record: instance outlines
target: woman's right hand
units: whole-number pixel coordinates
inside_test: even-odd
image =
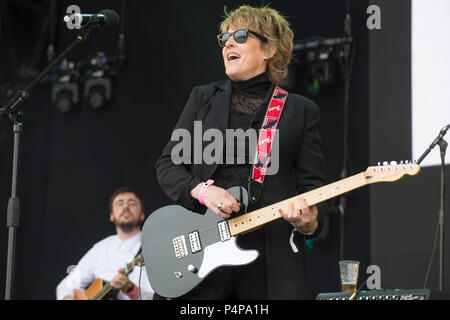
[[[219,216],[223,218],[230,218],[232,213],[240,211],[240,203],[226,190],[217,186],[211,185],[206,190],[204,197],[204,202],[207,207],[212,211]],[[204,184],[205,183],[201,183],[191,190],[191,196],[198,200],[199,195],[200,191]]]

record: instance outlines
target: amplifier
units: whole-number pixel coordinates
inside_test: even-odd
[[[450,293],[431,289],[395,289],[391,290],[382,290],[360,291],[356,299],[354,300],[450,300]],[[317,295],[316,300],[349,300],[353,293],[321,293]]]

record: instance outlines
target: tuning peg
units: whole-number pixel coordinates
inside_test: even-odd
[[[400,161],[400,165],[404,164],[404,161],[402,161],[404,160]]]
[[[378,166],[381,166],[381,164],[382,163],[378,162]]]
[[[389,164],[386,160],[384,163],[383,161],[383,166],[388,166]]]
[[[397,162],[396,161],[392,161],[391,160],[390,165],[397,165]]]

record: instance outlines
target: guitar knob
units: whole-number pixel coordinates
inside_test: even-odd
[[[197,273],[198,271],[198,270],[195,266],[191,265],[188,266],[188,271],[192,272],[193,273]]]
[[[391,161],[390,165],[397,165],[397,162],[395,161]]]

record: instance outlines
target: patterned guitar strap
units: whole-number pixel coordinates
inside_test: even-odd
[[[260,200],[262,192],[267,169],[270,163],[270,160],[273,143],[277,128],[288,96],[288,92],[278,87],[275,87],[269,106],[267,109],[266,113],[260,133],[251,176],[248,186],[249,201],[253,204]],[[294,235],[295,229],[292,230],[289,242],[294,253],[298,253],[299,251],[294,242]]]
[[[248,187],[249,201],[253,204],[259,200],[262,193],[266,173],[269,166],[272,148],[274,139],[283,110],[288,96],[288,92],[278,87],[275,87],[268,107],[265,116],[262,127],[260,131],[256,153]]]

